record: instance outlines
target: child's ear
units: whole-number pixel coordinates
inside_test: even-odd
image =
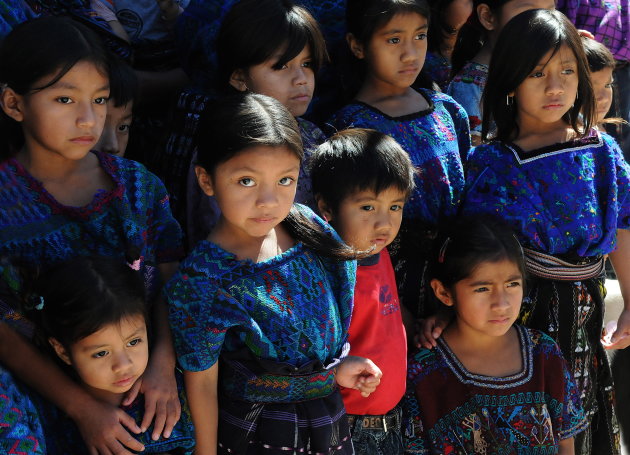
[[[195,173],[200,187],[205,194],[212,197],[214,193],[213,189],[212,178],[204,168],[200,166],[195,166]]]
[[[0,105],[5,114],[14,120],[18,122],[22,122],[24,117],[23,116],[22,106],[23,102],[23,97],[15,92],[14,90],[9,87],[5,87],[2,91],[0,97]]]
[[[478,5],[476,10],[479,21],[484,28],[490,31],[495,30],[497,26],[497,19],[493,13],[488,5],[484,3]]]
[[[55,351],[57,355],[62,361],[68,365],[71,365],[71,361],[69,356],[66,350],[62,345],[57,339],[51,337],[48,340],[50,344],[53,348]]]
[[[430,283],[432,289],[435,295],[441,302],[447,306],[453,306],[454,302],[450,291],[444,286],[442,282],[436,279],[432,279]]]
[[[360,59],[364,59],[364,48],[362,42],[361,44],[352,33],[346,33],[346,40],[351,51],[356,58]]]
[[[318,210],[321,215],[325,220],[325,221],[330,222],[332,221],[332,209],[331,211],[329,207],[322,198],[319,194],[314,196],[317,204]]]
[[[246,76],[245,71],[241,69],[238,69],[233,71],[230,77],[229,82],[232,87],[241,92],[246,92],[248,89],[246,82]]]

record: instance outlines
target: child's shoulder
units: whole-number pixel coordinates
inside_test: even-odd
[[[457,110],[463,110],[460,104],[451,96],[445,93],[432,90],[424,88],[419,88],[418,91],[426,98],[428,102],[434,106],[437,106],[441,104],[449,108],[454,108]]]
[[[556,341],[546,333],[539,330],[518,325],[519,330],[531,341],[532,348],[534,352],[556,355],[557,356],[562,356],[560,349]]]
[[[119,176],[124,184],[132,183],[139,189],[145,189],[149,186],[158,185],[162,185],[161,181],[156,175],[152,173],[142,164],[136,161],[122,157],[117,156],[106,152],[95,152],[101,164],[109,174]]]
[[[442,367],[442,360],[443,358],[438,347],[432,349],[420,348],[411,356],[409,358],[407,370],[407,379],[412,383],[416,383],[431,372]]]
[[[353,101],[341,107],[338,111],[334,113],[327,123],[328,124],[340,129],[354,126],[356,122],[366,116],[371,117],[375,116],[378,112],[374,110],[367,104],[357,101]]]

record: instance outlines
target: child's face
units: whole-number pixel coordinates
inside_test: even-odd
[[[519,85],[514,93],[517,116],[517,121],[522,133],[533,131],[543,131],[564,125],[563,116],[572,106],[576,100],[578,87],[578,65],[574,54],[568,46],[562,45],[554,55],[551,50],[543,57],[525,80]]]
[[[411,86],[422,69],[426,55],[428,22],[426,18],[416,13],[406,13],[396,15],[386,24],[375,31],[369,42],[364,48],[360,46],[352,50],[356,56],[366,60],[367,70],[365,83],[371,85],[377,90],[385,94],[390,93],[403,92]]]
[[[457,315],[456,322],[457,326],[460,331],[472,334],[483,334],[489,336],[500,336],[505,334],[516,320],[519,313],[523,297],[523,278],[517,264],[508,260],[503,260],[496,262],[483,262],[475,268],[470,276],[456,283],[449,303],[454,306]]]
[[[206,194],[214,196],[221,210],[221,218],[219,222],[223,228],[228,229],[234,239],[242,238],[246,241],[252,238],[260,238],[265,236],[287,216],[294,201],[300,166],[300,160],[292,151],[285,147],[255,146],[244,150],[225,162],[218,165],[211,176],[197,166],[198,177],[201,188]]]
[[[125,105],[116,107],[110,99],[107,106],[107,114],[103,130],[98,142],[94,149],[99,151],[113,154],[122,157],[125,153],[129,138],[129,134],[132,118],[132,111],[133,103],[129,103]]]
[[[320,205],[320,210],[331,222],[344,241],[349,245],[360,251],[364,251],[374,247],[373,254],[377,253],[391,243],[396,236],[401,225],[403,209],[407,195],[396,187],[390,187],[377,194],[370,190],[357,191],[342,200],[335,214],[321,209],[324,207]]]
[[[612,104],[613,96],[613,68],[603,68],[602,70],[595,72],[591,72],[591,81],[596,99],[597,122],[599,123],[603,121]]]
[[[61,79],[51,86],[24,96],[18,95],[12,100],[3,94],[3,110],[16,121],[21,122],[25,138],[25,148],[27,153],[45,157],[75,160],[82,159],[98,141],[102,131],[107,111],[106,101],[109,94],[109,85],[108,78],[102,74],[96,66],[90,62],[80,61],[71,68]],[[38,82],[35,86],[45,85],[52,77],[47,77]],[[11,108],[15,102],[18,109]]]
[[[107,392],[113,394],[121,394],[129,390],[146,369],[148,358],[147,330],[143,316],[138,315],[121,320],[120,323],[106,325],[98,331],[80,340],[72,345],[68,354],[70,365],[75,369],[81,380],[85,385],[99,393]]]
[[[274,68],[278,58],[282,55],[282,52],[267,61],[249,68],[243,78],[247,88],[253,92],[269,96],[279,101],[290,111],[293,116],[300,116],[305,113],[311,101],[315,85],[315,75],[312,66],[311,50],[307,45],[300,53],[281,68]]]

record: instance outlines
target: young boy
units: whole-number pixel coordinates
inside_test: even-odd
[[[132,120],[132,111],[134,98],[136,98],[138,91],[138,80],[133,70],[125,63],[121,60],[112,58],[110,73],[110,96],[107,103],[107,115],[103,131],[94,149],[98,151],[107,152],[124,158],[128,142],[130,129]]]
[[[347,412],[355,450],[358,455],[385,454],[392,455],[403,454],[400,401],[405,391],[407,345],[393,268],[386,248],[396,236],[401,224],[403,207],[414,186],[414,168],[406,152],[391,137],[374,130],[362,129],[351,129],[339,132],[319,146],[311,160],[311,171],[313,190],[320,214],[334,227],[347,244],[360,251],[371,251],[372,255],[360,261],[357,273],[354,307],[349,332],[350,354],[370,358],[382,369],[383,375],[380,387],[368,398],[363,398],[357,390],[343,388],[342,395]]]

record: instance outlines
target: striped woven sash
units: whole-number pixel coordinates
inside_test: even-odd
[[[575,264],[565,261],[554,256],[525,248],[523,248],[525,256],[525,261],[528,272],[535,276],[546,279],[565,281],[582,281],[600,276],[604,273],[605,261],[603,256],[599,256],[591,258],[584,258],[583,264]]]
[[[308,374],[290,375],[282,375],[266,373],[255,374],[239,362],[224,362],[219,369],[222,390],[230,397],[239,400],[256,403],[287,403],[305,401],[321,398],[330,395],[336,388],[335,376],[333,368]]]

